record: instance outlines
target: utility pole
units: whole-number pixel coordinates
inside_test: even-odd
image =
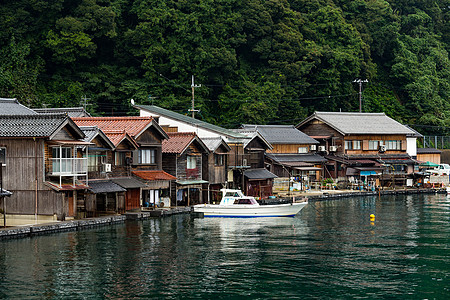
[[[194,77],[192,74],[192,82],[191,86],[192,90],[192,107],[189,111],[193,112],[192,113],[192,118],[195,118],[195,112],[196,112],[200,111],[195,109],[194,90],[196,88],[201,87],[201,83],[200,85],[195,85],[194,82]]]
[[[352,82],[360,84],[359,85],[359,111],[361,114],[362,110],[362,83],[368,83],[368,80],[366,79],[364,80],[360,79],[356,79]]]
[[[87,98],[85,94],[84,96],[81,97],[80,105],[82,106],[85,112],[86,112],[87,105],[92,105],[87,102],[90,100],[91,100],[91,98]]]

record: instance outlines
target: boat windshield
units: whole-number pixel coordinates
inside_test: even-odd
[[[237,191],[233,191],[231,192],[227,192],[225,193],[225,197],[240,197],[244,195],[242,195],[238,192]]]
[[[250,200],[252,199],[245,198],[243,199],[236,199],[234,202],[234,204],[255,204]]]

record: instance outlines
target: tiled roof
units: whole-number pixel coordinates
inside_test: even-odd
[[[152,170],[148,171],[132,171],[132,174],[141,178],[145,180],[151,181],[158,180],[176,180],[176,177],[169,174],[163,171],[157,170]]]
[[[266,140],[264,136],[263,136],[257,131],[245,129],[233,129],[233,131],[238,132],[245,136],[245,138],[233,139],[228,139],[229,143],[242,143],[245,149],[254,139],[260,139],[267,147],[267,149],[273,149],[273,146]]]
[[[93,140],[98,136],[102,136],[100,137],[111,147],[109,148],[114,148],[115,145],[112,142],[106,135],[106,134],[101,131],[97,126],[80,126],[79,128],[82,130],[85,135],[85,138],[82,140],[86,142],[90,142]]]
[[[96,126],[106,133],[117,131],[124,131],[133,137],[137,136],[150,126],[152,123],[153,117],[85,117],[83,118],[72,118],[78,126]]]
[[[319,142],[305,134],[296,128],[292,125],[256,125],[242,124],[241,129],[245,130],[256,131],[260,133],[269,143],[274,144],[319,144]]]
[[[191,143],[195,138],[196,134],[192,132],[176,132],[172,133],[168,133],[169,137],[169,139],[163,141],[162,144],[162,152],[165,153],[175,153],[180,154],[184,152],[185,150]]]
[[[222,137],[210,137],[206,138],[201,138],[201,139],[207,147],[208,148],[210,152],[214,152],[222,145],[229,151],[231,151],[231,149],[229,145],[224,141]]]
[[[442,151],[435,148],[417,148],[417,154],[441,154],[442,152]]]
[[[141,188],[146,186],[146,185],[137,179],[130,177],[122,177],[120,178],[111,178],[112,181],[117,184],[126,189],[133,188]]]
[[[0,115],[33,115],[37,114],[36,112],[29,108],[19,103],[17,99],[13,98],[0,98]]]
[[[72,118],[79,117],[91,117],[91,115],[82,107],[71,107],[67,108],[37,108],[32,110],[35,112],[41,114],[53,114],[51,113],[61,114],[63,113],[68,115],[68,116]]]
[[[114,146],[118,146],[120,144],[125,140],[129,141],[136,149],[139,147],[134,139],[127,134],[124,130],[122,131],[106,131],[108,130],[104,131],[105,134],[110,140],[114,145]]]
[[[159,116],[163,116],[177,121],[183,122],[190,125],[208,130],[215,132],[220,135],[233,138],[246,138],[240,134],[229,129],[226,129],[219,126],[215,125],[181,114],[153,105],[135,105],[136,108],[144,110]]]
[[[277,178],[278,176],[272,173],[266,169],[262,168],[257,168],[259,169],[251,169],[244,171],[244,176],[248,178],[249,179],[268,179]]]
[[[89,191],[96,194],[101,193],[107,193],[122,192],[127,190],[125,189],[119,185],[109,180],[90,180],[88,183],[89,187]]]
[[[0,136],[5,137],[49,137],[59,129],[60,129],[62,125],[70,119],[64,115],[41,115],[38,114],[34,115],[18,115],[0,116]]]
[[[302,125],[313,119],[317,119],[327,124],[331,127],[343,134],[394,134],[417,135],[414,131],[382,113],[366,113],[344,112],[316,112],[296,126],[297,128],[301,128]]]
[[[291,154],[265,153],[266,156],[271,159],[277,162],[282,163],[302,162],[313,163],[320,163],[325,162],[328,160],[327,159],[317,154]]]

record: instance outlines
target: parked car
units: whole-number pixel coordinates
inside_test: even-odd
[[[430,173],[433,175],[450,175],[450,165],[448,164],[439,164],[439,166],[438,166],[433,169],[430,169],[426,171]]]

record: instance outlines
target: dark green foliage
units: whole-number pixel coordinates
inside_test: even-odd
[[[449,14],[450,1],[400,0],[198,0],[90,0],[62,1],[19,0],[3,2],[0,9],[0,97],[16,97],[26,104],[34,106],[79,106],[83,94],[90,98],[89,111],[99,115],[117,115],[136,114],[130,104],[130,98],[141,104],[153,104],[187,114],[191,103],[191,76],[195,74],[195,83],[203,85],[195,90],[196,108],[200,109],[197,118],[224,126],[235,127],[241,123],[294,124],[315,110],[330,111],[359,111],[358,85],[352,81],[358,78],[370,80],[363,87],[363,110],[369,112],[383,112],[404,123],[437,126],[450,126],[450,109]]]

